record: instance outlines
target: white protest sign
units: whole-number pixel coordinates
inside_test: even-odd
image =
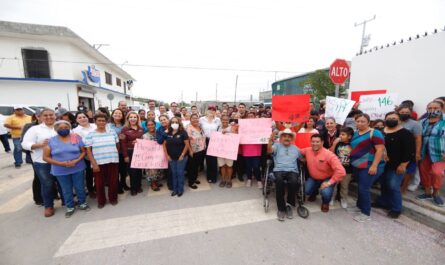
[[[339,98],[327,96],[326,99],[326,107],[325,118],[330,117],[334,118],[337,124],[343,125],[347,116],[351,110],[355,103],[355,101]]]
[[[385,119],[385,114],[389,112],[394,111],[395,107],[398,102],[398,94],[394,93],[388,94],[366,95],[360,96],[359,108],[362,112],[368,114],[372,120],[381,119]]]

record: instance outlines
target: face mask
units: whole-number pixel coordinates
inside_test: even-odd
[[[382,127],[374,127],[374,129],[382,131],[384,128]]]
[[[409,114],[401,114],[399,115],[401,120],[404,121],[408,121],[406,120],[410,119],[411,115]]]
[[[387,127],[392,128],[396,127],[398,125],[398,121],[396,120],[386,120],[385,123]]]
[[[179,128],[179,124],[171,124],[172,129],[177,130]]]
[[[58,135],[62,136],[63,137],[64,137],[70,134],[70,130],[68,129],[61,129],[57,131]]]
[[[436,111],[427,112],[428,116],[429,117],[434,118],[439,117],[442,113],[442,111],[440,110],[434,110]]]

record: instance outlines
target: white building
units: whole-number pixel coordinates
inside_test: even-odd
[[[445,32],[441,30],[427,34],[423,33],[400,41],[390,43],[367,51],[353,58],[351,67],[350,92],[359,92],[371,90],[386,90],[386,93],[397,93],[399,96],[399,102],[406,100],[412,100],[415,104],[415,109],[420,115],[425,112],[427,104],[434,99],[440,96],[445,96]]]
[[[45,106],[53,108],[59,103],[68,110],[77,110],[78,103],[82,102],[90,109],[101,107],[115,108],[120,100],[129,99],[129,90],[134,78],[69,29],[65,27],[19,23],[0,21],[0,104],[22,104],[32,106]]]

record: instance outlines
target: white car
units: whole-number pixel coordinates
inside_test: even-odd
[[[14,106],[19,105],[21,104],[0,104],[0,114],[4,115],[5,116],[9,116],[13,114],[14,112]],[[35,112],[35,110],[31,107],[22,105],[24,110],[26,115],[32,116]]]

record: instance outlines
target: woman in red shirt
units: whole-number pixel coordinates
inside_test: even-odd
[[[120,140],[121,148],[125,163],[127,164],[128,172],[130,176],[130,185],[131,195],[134,196],[143,191],[141,187],[142,169],[131,168],[131,160],[135,144],[137,139],[142,139],[144,132],[140,122],[140,117],[137,112],[132,111],[127,114],[125,123],[124,127],[121,132]]]

